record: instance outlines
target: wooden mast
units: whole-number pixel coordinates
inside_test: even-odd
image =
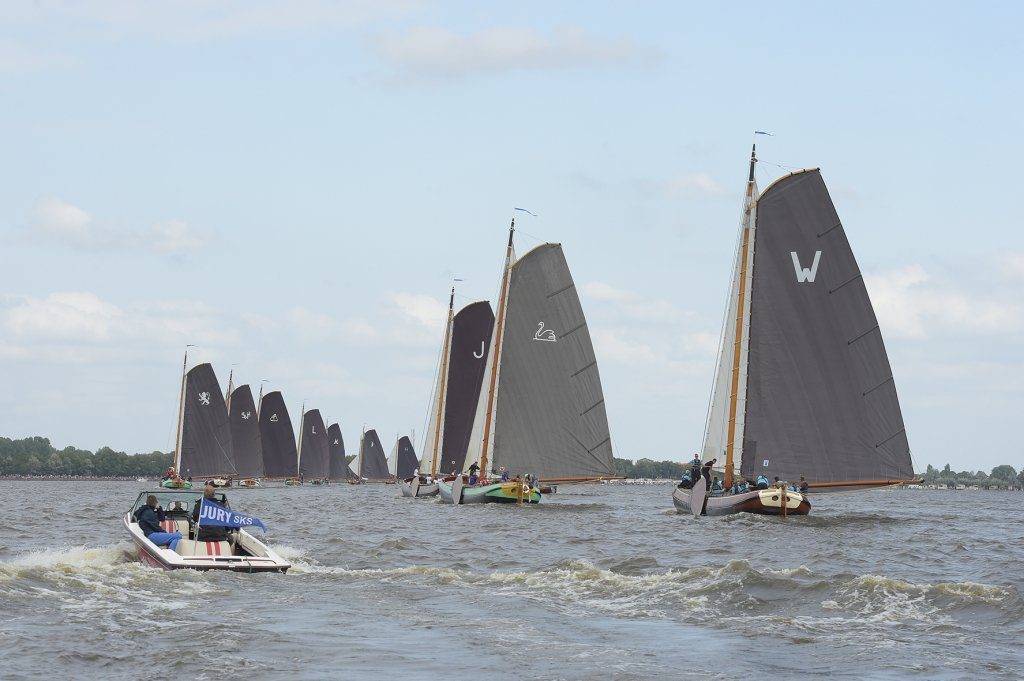
[[[176,433],[176,440],[174,460],[174,469],[176,474],[181,478],[180,464],[181,466],[181,446],[184,406],[186,381],[187,356],[188,348],[193,346],[187,344],[184,356],[180,396],[178,421]]]
[[[225,396],[225,401],[227,410],[230,415],[230,411],[231,397],[233,389],[233,369],[230,370],[229,376],[229,380]]]
[[[736,420],[739,386],[739,365],[741,358],[743,331],[743,316],[745,301],[751,213],[754,201],[754,175],[756,160],[756,144],[752,149],[746,196],[744,203],[744,210],[738,295],[731,381],[730,400],[724,483],[726,489],[730,488],[733,483]]]
[[[490,379],[489,383],[484,432],[480,464],[480,472],[482,476],[487,476],[487,455],[490,438],[490,429],[492,424],[496,382],[498,375],[498,367],[501,348],[507,300],[508,287],[513,254],[513,241],[515,222],[514,216],[511,222],[506,253],[506,258],[496,320],[494,343],[491,352],[493,353]]]
[[[437,406],[437,415],[435,425],[435,436],[433,446],[430,474],[432,478],[436,475],[438,454],[443,414],[443,406],[445,402],[445,396],[449,347],[453,324],[453,308],[455,287],[453,286],[451,292],[445,335],[443,346],[441,372],[439,380],[439,396]]]
[[[301,457],[301,448],[304,431],[304,415],[305,411],[304,402],[302,404],[300,418],[300,430],[297,449],[296,468],[296,477],[299,477]]]

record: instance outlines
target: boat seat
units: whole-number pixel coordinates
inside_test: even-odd
[[[165,532],[180,532],[185,537],[187,537],[189,533],[189,523],[187,519],[166,519],[160,522],[161,530]]]
[[[181,539],[177,546],[176,551],[179,555],[186,556],[230,556],[234,554],[230,543],[226,541],[213,542],[211,541],[196,541],[188,539]]]

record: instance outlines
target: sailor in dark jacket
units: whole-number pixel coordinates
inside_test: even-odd
[[[198,541],[209,541],[213,542],[222,541],[228,541],[230,538],[229,528],[221,526],[209,525],[201,525],[200,523],[196,539]],[[222,502],[218,502],[214,497],[215,489],[212,485],[206,485],[204,489],[204,499],[210,502],[229,508],[225,497]],[[195,505],[192,512],[192,519],[194,523],[199,524],[199,518],[201,502]]]
[[[134,516],[145,536],[157,546],[168,546],[172,551],[176,549],[178,543],[182,538],[182,534],[178,532],[169,533],[164,531],[160,524],[164,519],[164,513],[162,508],[157,506],[157,498],[153,495],[148,495],[146,504],[135,511]]]

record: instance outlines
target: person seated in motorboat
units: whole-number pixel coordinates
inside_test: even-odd
[[[723,490],[723,487],[717,476],[715,476],[710,487],[710,492],[713,494],[722,494]]]
[[[165,511],[165,515],[170,516],[187,516],[187,509],[183,501],[173,501],[170,508]]]
[[[157,546],[167,546],[171,551],[175,550],[179,542],[183,538],[180,532],[167,533],[163,531],[160,523],[166,518],[162,507],[157,505],[156,495],[149,495],[145,504],[134,512],[134,517],[145,536]]]
[[[198,531],[195,536],[196,541],[208,541],[212,542],[227,541],[231,540],[230,528],[212,525],[203,525],[199,524],[199,517],[202,501],[195,503],[192,513],[192,523],[198,525]],[[222,495],[222,499],[218,501],[215,497],[215,488],[211,485],[204,486],[204,498],[208,501],[219,505],[225,508],[229,508],[226,497]]]
[[[693,480],[691,476],[691,472],[688,470],[684,470],[677,488],[684,489],[688,489],[692,488],[693,484]]]
[[[804,494],[808,493],[809,489],[809,485],[804,476],[800,476],[799,487],[799,492]]]
[[[769,482],[767,477],[763,474],[759,474],[756,480],[755,487],[758,490],[766,490],[769,486]]]

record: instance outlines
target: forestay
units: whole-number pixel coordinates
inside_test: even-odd
[[[876,317],[846,235],[818,170],[793,173],[770,186],[758,200],[753,268],[748,379],[741,473],[750,480],[762,471],[792,481],[803,475],[813,483],[847,481],[911,479],[913,475],[909,447],[891,370]]]

